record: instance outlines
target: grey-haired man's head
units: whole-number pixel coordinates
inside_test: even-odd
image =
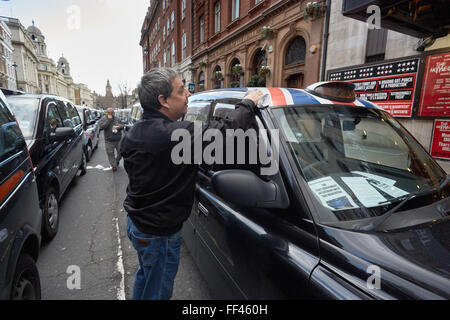
[[[158,97],[162,95],[166,97],[169,97],[173,89],[172,81],[179,76],[177,74],[173,69],[167,68],[157,68],[151,70],[144,74],[138,87],[138,91],[140,102],[144,110],[148,108],[160,109],[162,106],[159,101]]]
[[[141,105],[144,110],[144,118],[146,111],[152,110],[158,110],[173,120],[177,120],[186,112],[187,108],[188,98],[191,94],[184,87],[183,83],[174,70],[169,68],[157,68],[149,71],[142,77],[141,82],[138,87],[138,92]]]

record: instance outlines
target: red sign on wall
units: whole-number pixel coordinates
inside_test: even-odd
[[[422,89],[419,111],[419,116],[450,116],[450,53],[444,53],[429,56],[427,57]]]
[[[432,140],[431,149],[430,153],[432,157],[444,159],[450,159],[450,120],[435,120],[434,123],[433,135]]]
[[[376,84],[373,92],[367,92],[365,88],[367,81],[358,81],[352,82],[356,85],[355,92],[358,97],[373,102],[387,111],[392,115],[398,117],[412,117],[412,110],[416,80],[416,74],[409,74],[404,76],[399,76],[376,78],[369,79],[370,83]]]

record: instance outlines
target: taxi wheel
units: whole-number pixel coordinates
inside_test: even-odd
[[[83,152],[82,155],[82,162],[79,168],[79,176],[82,176],[86,174],[87,172],[87,161],[86,152]]]
[[[54,188],[50,187],[47,191],[45,196],[45,200],[43,213],[42,230],[42,235],[46,240],[50,240],[54,238],[57,233],[59,225],[59,206],[58,195]]]
[[[88,163],[91,159],[93,151],[93,149],[90,143],[86,146],[86,160]]]
[[[11,292],[10,300],[41,300],[41,291],[39,275],[37,267],[35,262],[32,257],[28,254],[21,254],[17,263],[16,269],[14,275]]]

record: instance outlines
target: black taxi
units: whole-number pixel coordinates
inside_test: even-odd
[[[0,90],[0,300],[16,299],[32,300],[41,298],[40,278],[36,264],[39,254],[41,239],[41,233],[42,215],[40,210],[37,183],[33,170],[33,166],[22,131],[10,109],[2,92]]]
[[[42,237],[47,241],[55,237],[59,229],[60,213],[60,201],[71,183],[79,176],[86,174],[87,159],[83,147],[83,126],[79,115],[73,103],[64,98],[55,96],[36,94],[27,94],[19,92],[4,90],[7,101],[14,113],[26,141],[32,161],[35,167],[35,172],[43,218],[42,223]]]
[[[304,90],[280,88],[257,88],[265,94],[256,112],[257,130],[267,132],[257,140],[258,150],[266,150],[258,157],[273,158],[271,162],[258,161],[259,170],[251,166],[213,163],[201,164],[196,186],[195,200],[190,217],[183,227],[183,239],[216,299],[450,299],[450,185],[445,172],[408,131],[387,112],[369,102],[355,98],[354,85],[342,82],[324,82],[315,84]],[[188,111],[183,120],[207,122],[216,117],[226,117],[227,111],[243,98],[249,89],[220,89],[198,93],[190,97]]]

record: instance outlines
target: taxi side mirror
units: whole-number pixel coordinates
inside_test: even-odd
[[[246,170],[224,170],[214,174],[212,178],[212,185],[217,194],[225,200],[236,205],[236,206],[246,208],[286,208],[290,205],[286,194],[284,188],[280,187],[278,183],[274,181],[265,181],[260,178],[253,172]]]
[[[50,135],[52,141],[60,142],[68,140],[74,136],[75,132],[72,128],[64,127],[59,127],[55,129],[55,132],[52,132]]]

